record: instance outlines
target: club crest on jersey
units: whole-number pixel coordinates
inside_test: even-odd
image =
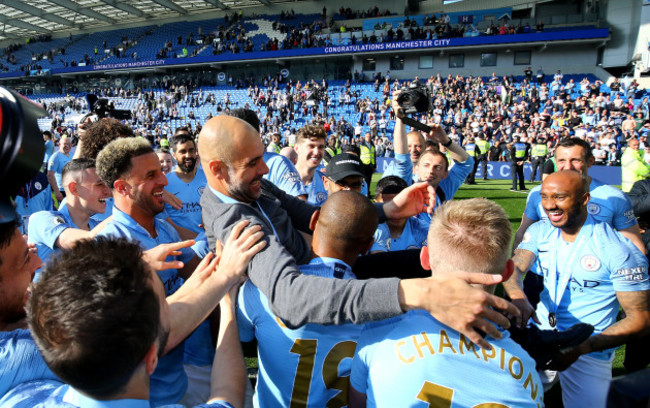
[[[202,186],[197,189],[198,194],[202,196],[204,192],[205,188],[205,186]]]
[[[587,210],[589,214],[594,215],[599,214],[601,210],[600,206],[597,204],[593,203],[589,203],[587,206]]]
[[[324,202],[327,198],[327,193],[325,192],[320,192],[316,193],[316,201],[319,202]]]
[[[36,190],[40,190],[39,191],[43,189],[43,187],[41,183],[40,182],[36,182],[35,181],[34,186],[36,189]]]
[[[601,264],[599,260],[599,259],[592,255],[586,255],[582,257],[580,262],[583,269],[584,269],[591,272],[596,271],[600,268]]]

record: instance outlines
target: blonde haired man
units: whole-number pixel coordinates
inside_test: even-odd
[[[429,314],[413,311],[401,316],[366,325],[359,338],[350,376],[350,407],[390,407],[411,405],[420,401],[432,404],[436,402],[457,406],[473,406],[488,402],[520,407],[536,407],[543,404],[543,388],[532,358],[502,330],[502,339],[487,338],[493,350],[481,350],[463,335],[439,322]],[[502,274],[506,277],[513,273],[513,263],[509,259],[509,247],[512,234],[508,216],[500,206],[486,199],[478,198],[469,200],[447,202],[437,209],[429,230],[428,241],[432,246],[422,248],[421,257],[422,266],[436,275],[453,274],[460,270],[475,273]],[[493,292],[495,286],[485,286],[484,291]],[[475,387],[477,383],[486,384],[482,387]],[[484,378],[491,378],[488,385]]]

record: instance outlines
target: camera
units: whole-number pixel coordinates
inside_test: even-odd
[[[127,120],[131,119],[131,112],[128,110],[121,110],[115,109],[113,103],[104,98],[99,98],[94,94],[87,94],[86,97],[89,109],[89,114],[82,119],[82,123],[89,116],[96,115],[97,119],[109,117],[119,120]]]
[[[48,114],[41,106],[18,94],[4,87],[0,87],[0,179],[2,183],[0,187],[0,223],[10,222],[15,219],[15,212],[9,197],[14,196],[25,183],[29,182],[42,166],[45,148],[41,133],[38,127],[37,119]]]
[[[431,98],[428,89],[420,84],[413,84],[413,83],[408,86],[402,88],[400,93],[397,98],[398,105],[403,109],[405,114],[426,113],[432,109]]]

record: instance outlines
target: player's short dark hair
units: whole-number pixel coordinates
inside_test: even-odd
[[[10,245],[15,233],[16,228],[20,227],[20,217],[14,212],[12,220],[0,224],[0,250],[4,249]],[[0,265],[2,265],[2,257],[0,257]],[[0,275],[0,281],[3,279]]]
[[[348,144],[343,146],[342,147],[341,149],[342,153],[350,153],[360,156],[360,148],[356,145],[351,144]]]
[[[556,147],[556,153],[558,147],[570,148],[576,146],[582,147],[586,154],[586,160],[590,160],[593,156],[591,146],[585,141],[579,138],[575,137],[565,138],[559,141]]]
[[[379,180],[376,186],[376,194],[397,194],[403,190],[408,187],[407,182],[400,177],[396,176],[386,176]]]
[[[101,150],[112,141],[121,137],[130,137],[134,136],[133,130],[128,125],[124,124],[117,120],[112,118],[103,118],[91,124],[86,128],[86,132],[81,138],[81,146],[80,157],[95,159]]]
[[[252,126],[259,134],[260,130],[260,121],[258,116],[256,112],[250,109],[242,108],[237,108],[237,109],[230,110],[230,112],[226,115],[240,119],[246,122]]]
[[[174,132],[174,136],[178,135],[185,134],[189,135],[191,133],[188,127],[187,126],[183,126],[181,127],[177,127]]]
[[[139,246],[123,238],[98,237],[94,240],[82,240],[71,249],[62,251],[59,256],[52,259],[43,270],[40,281],[33,291],[28,304],[29,327],[46,363],[55,374],[73,387],[96,398],[111,397],[121,392],[148,351],[157,339],[161,328],[160,313],[160,302],[151,283],[152,272],[142,259],[142,251]]]
[[[196,143],[194,139],[191,135],[184,133],[178,133],[172,137],[171,144],[170,142],[173,151],[176,151],[176,147],[178,144],[182,144],[190,141],[194,143],[196,148]]]
[[[117,139],[108,144],[99,154],[96,161],[97,172],[102,181],[112,190],[114,186],[115,181],[131,170],[132,166],[131,159],[141,155],[154,152],[153,148],[145,138],[123,138]]]
[[[61,176],[63,180],[68,174],[72,173],[76,173],[88,169],[96,167],[95,160],[87,158],[79,158],[75,159],[72,159],[63,167]]]

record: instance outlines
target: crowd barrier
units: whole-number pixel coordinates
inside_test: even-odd
[[[606,184],[617,185],[621,184],[621,167],[599,166],[592,166],[589,171],[589,175],[594,179]],[[490,161],[487,166],[488,179],[511,180],[510,162],[494,162]],[[377,172],[382,174],[394,159],[381,157],[377,159]],[[526,181],[530,179],[530,175],[532,171],[532,166],[529,162],[524,165],[524,175]],[[476,179],[482,179],[483,177],[481,165],[479,165],[476,175]],[[540,169],[538,172],[538,178]]]

